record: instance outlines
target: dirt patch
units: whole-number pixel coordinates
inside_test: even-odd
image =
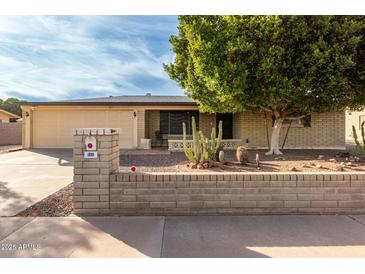
[[[284,151],[284,155],[280,156],[270,155],[265,155],[266,150],[253,150],[249,151],[250,162],[246,165],[240,165],[235,158],[235,151],[225,151],[226,164],[221,167],[215,167],[207,169],[192,169],[187,166],[188,162],[183,152],[175,152],[168,155],[121,155],[120,163],[122,172],[130,171],[130,166],[136,166],[138,172],[187,172],[191,171],[198,172],[210,172],[214,171],[219,172],[287,172],[291,171],[304,172],[320,172],[337,171],[342,172],[365,171],[365,161],[362,161],[356,156],[347,152],[335,150],[290,150]],[[257,153],[259,155],[260,165],[258,168],[255,161]]]
[[[259,166],[254,163],[250,163],[243,165],[237,162],[229,162],[225,163],[222,167],[214,167],[207,169],[193,169],[194,173],[195,171],[202,172],[209,172],[213,171],[218,172],[282,172],[286,171],[295,172],[322,172],[335,171],[342,172],[361,171],[365,171],[365,163],[337,162],[335,163],[323,160],[311,161],[312,162],[300,161],[287,161],[284,160],[280,161],[269,161],[261,162]],[[177,165],[176,168],[179,172],[187,172],[192,171],[192,169],[186,166],[189,163],[182,163],[184,164]],[[347,166],[348,163],[351,163],[351,166]]]
[[[67,186],[61,189],[55,193],[40,201],[30,207],[19,213],[15,216],[26,217],[60,217],[69,216],[73,211],[72,199],[73,191],[73,182]]]

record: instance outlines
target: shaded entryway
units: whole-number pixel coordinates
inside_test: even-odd
[[[223,125],[222,130],[222,139],[233,139],[233,114],[231,113],[217,113],[216,116],[216,128],[218,129],[219,123],[221,120]],[[218,134],[218,130],[217,131]]]

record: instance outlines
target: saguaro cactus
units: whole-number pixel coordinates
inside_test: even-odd
[[[205,161],[212,160],[217,161],[217,151],[221,148],[222,138],[222,121],[219,122],[219,127],[218,136],[216,136],[216,132],[215,128],[212,129],[211,136],[210,140],[204,136],[202,131],[197,132],[195,119],[196,118],[192,117],[192,136],[193,138],[192,143],[192,147],[188,147],[186,137],[186,125],[187,124],[183,123],[183,142],[184,150],[185,154],[190,161],[196,164],[201,163]]]
[[[186,138],[186,125],[187,124],[183,123],[183,141],[184,151],[186,156],[190,161],[195,163],[199,163],[201,158],[201,148],[199,140],[199,137],[196,128],[195,118],[193,116],[192,119],[192,128],[193,142],[192,147],[189,148],[187,145]]]
[[[364,156],[365,156],[365,128],[364,130],[365,121],[363,122],[362,123],[360,128],[362,139],[362,145],[358,139],[357,133],[354,124],[352,127],[353,137],[356,144],[356,151]]]
[[[206,139],[202,131],[199,131],[199,138],[201,146],[201,162],[202,162],[206,161],[210,159],[209,150],[209,141],[207,137]]]
[[[209,159],[213,160],[218,161],[218,150],[222,149],[221,148],[222,138],[222,121],[220,121],[218,127],[218,137],[216,134],[216,129],[214,128],[212,128],[211,135],[211,137],[208,148],[209,158]]]

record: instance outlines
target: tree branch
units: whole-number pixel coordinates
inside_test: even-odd
[[[290,120],[296,120],[301,119],[309,115],[310,114],[307,114],[299,116],[294,117],[296,116],[292,117],[285,117],[285,119]]]
[[[261,106],[259,106],[261,109],[267,112],[272,113],[273,111],[271,109]]]

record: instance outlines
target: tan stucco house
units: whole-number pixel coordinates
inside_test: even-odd
[[[0,123],[9,123],[11,118],[19,119],[20,118],[19,116],[4,110],[0,108]]]
[[[182,122],[186,122],[188,133],[191,129],[191,116],[195,116],[199,129],[209,136],[212,127],[216,127],[218,121],[223,120],[223,135],[224,143],[227,148],[233,148],[242,143],[253,148],[268,148],[268,137],[271,133],[272,121],[271,117],[267,117],[262,113],[255,113],[247,112],[234,114],[226,113],[220,113],[212,114],[199,112],[197,104],[186,96],[152,96],[148,94],[144,96],[112,96],[104,98],[75,100],[52,102],[31,102],[23,103],[21,107],[23,112],[23,147],[28,148],[72,148],[72,128],[90,128],[107,127],[120,128],[120,148],[141,148],[145,146],[145,139],[151,140],[152,147],[161,146],[167,146],[172,150],[180,150],[182,145]],[[289,122],[285,124],[281,132],[281,145],[286,136],[285,148],[302,149],[345,149],[345,112],[315,113],[303,120],[293,122],[288,133]]]

